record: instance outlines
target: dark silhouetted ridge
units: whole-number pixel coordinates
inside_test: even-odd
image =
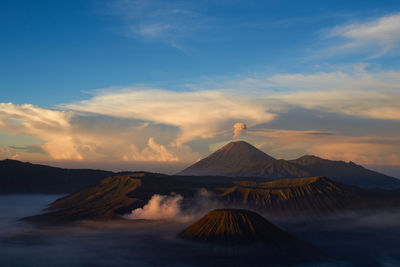
[[[0,193],[29,193],[52,194],[61,194],[74,192],[86,187],[97,183],[106,177],[115,174],[114,172],[98,170],[84,169],[66,169],[31,163],[8,159],[0,161]]]

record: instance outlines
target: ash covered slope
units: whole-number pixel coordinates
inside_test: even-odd
[[[263,182],[259,183],[253,182],[239,182],[234,186],[230,188],[221,188],[219,197],[228,203],[235,203],[233,204],[248,206],[276,214],[289,216],[303,214],[326,214],[334,212],[343,211],[362,206],[367,206],[373,202],[377,198],[376,194],[357,187],[335,182],[323,177],[309,177],[305,178],[282,179],[269,182]]]
[[[155,194],[168,195],[172,192],[178,193],[185,197],[194,196],[201,187],[201,184],[195,184],[188,181],[180,181],[171,176],[160,174],[146,173],[140,172],[127,175],[108,177],[104,179],[98,184],[67,196],[57,200],[50,205],[47,213],[41,214],[36,216],[28,217],[27,220],[35,222],[63,222],[90,219],[115,219],[126,213],[128,213],[133,209],[143,207],[150,199]]]
[[[50,205],[46,213],[24,218],[25,220],[33,222],[46,223],[61,223],[79,220],[92,219],[112,219],[116,217],[120,208],[140,205],[141,199],[128,197],[127,194],[142,186],[141,180],[127,175],[126,176],[108,177],[103,180],[97,185],[87,188],[59,199],[52,203]]]
[[[185,239],[208,242],[225,243],[235,243],[242,244],[246,243],[251,244],[255,242],[265,243],[279,247],[283,246],[292,240],[292,237],[287,233],[277,227],[263,217],[256,213],[248,210],[238,209],[218,209],[210,212],[200,219],[185,229],[179,236]]]
[[[349,211],[356,213],[362,212],[368,210],[396,210],[400,205],[400,195],[394,190],[382,190],[374,191],[365,189],[355,186],[333,181],[325,177],[317,177],[297,178],[276,180],[268,182],[247,182],[245,181],[237,182],[235,186],[228,188],[220,188],[218,197],[226,203],[248,207],[272,214],[280,216],[315,215],[324,215]]]
[[[288,162],[281,160],[276,160],[248,143],[243,141],[239,141],[235,142],[231,142],[212,154],[187,168],[178,174],[179,175],[208,176],[206,175],[215,176],[253,177],[264,177],[273,178],[288,177],[307,176],[307,173]]]
[[[199,242],[205,245],[222,245],[219,249],[229,249],[233,248],[234,255],[239,261],[244,256],[246,260],[238,265],[255,266],[262,266],[271,265],[275,266],[288,265],[298,265],[304,261],[309,263],[313,262],[317,263],[325,253],[313,246],[284,231],[270,222],[265,218],[255,212],[244,209],[216,209],[208,213],[200,219],[192,224],[180,233],[179,237],[186,240]]]

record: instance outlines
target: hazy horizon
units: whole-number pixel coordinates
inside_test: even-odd
[[[40,164],[55,167],[74,169],[97,169],[101,170],[117,172],[130,171],[143,171],[157,173],[161,173],[171,175],[175,174],[179,172],[193,164],[198,161],[190,162],[179,162],[175,163],[163,162],[154,163],[148,162],[93,162],[71,161],[25,161],[35,164]],[[400,179],[400,166],[389,166],[365,165],[361,165],[366,168],[395,178]]]

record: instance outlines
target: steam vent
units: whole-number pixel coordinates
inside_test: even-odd
[[[288,245],[295,241],[291,236],[268,221],[268,220],[256,213],[248,210],[238,209],[217,209],[208,213],[203,217],[185,229],[179,236],[182,238],[189,240],[213,243],[222,243],[239,244],[241,245],[259,243],[266,244],[275,247],[280,247]]]

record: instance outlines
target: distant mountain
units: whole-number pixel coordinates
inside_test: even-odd
[[[333,180],[349,184],[370,188],[374,187],[389,188],[400,188],[400,180],[365,168],[352,162],[336,161],[329,160],[310,155],[306,155],[295,160],[288,161],[303,169],[311,176],[326,176]]]
[[[234,176],[249,177],[253,176],[260,177],[278,178],[283,177],[288,177],[307,176],[307,173],[288,162],[281,160],[277,160],[244,141],[236,141],[226,145],[217,151],[182,171],[177,175],[183,175],[204,176],[208,175],[217,176]]]
[[[296,178],[312,176],[326,176],[333,180],[367,188],[381,187],[382,188],[400,188],[400,180],[365,168],[352,162],[348,163],[341,161],[334,161],[323,159],[313,156],[304,156],[298,159],[289,161],[281,159],[277,160],[271,157],[249,144],[243,141],[232,142],[205,158],[187,168],[178,174],[179,175],[206,176],[204,175],[215,176],[248,177],[261,177],[273,179],[286,178]]]
[[[260,243],[278,248],[284,247],[293,242],[295,238],[279,228],[257,213],[252,211],[241,209],[216,209],[208,213],[200,219],[192,224],[179,234],[180,237],[189,240],[205,242],[237,244],[242,245]]]
[[[54,194],[60,194],[69,193],[80,190],[88,186],[98,183],[107,176],[116,175],[116,173],[101,170],[79,169],[66,169],[53,167],[14,160],[7,159],[0,161],[0,194],[21,193]]]

